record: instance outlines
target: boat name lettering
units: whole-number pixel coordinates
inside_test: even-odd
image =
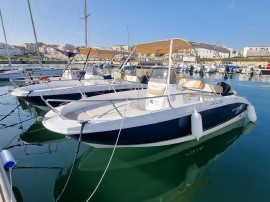
[[[216,101],[212,101],[211,104],[211,105],[215,105],[222,104],[224,102],[221,100],[214,100]]]

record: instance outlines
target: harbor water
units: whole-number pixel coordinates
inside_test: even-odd
[[[10,82],[0,82],[0,147],[11,151],[17,163],[11,173],[13,190],[17,201],[33,202],[66,201],[70,202],[95,201],[102,202],[108,201],[127,202],[150,201],[158,202],[165,201],[208,202],[212,201],[227,202],[237,202],[241,201],[250,202],[270,202],[270,121],[270,77],[266,75],[236,75],[231,76],[226,81],[231,84],[238,95],[246,97],[255,107],[258,119],[255,124],[250,122],[246,119],[241,120],[221,130],[200,139],[180,144],[159,147],[145,148],[117,148],[106,172],[106,168],[112,154],[113,149],[106,149],[94,148],[83,142],[79,145],[78,140],[54,133],[45,129],[40,121],[44,113],[10,95],[9,91],[13,88]],[[210,74],[202,77],[215,83],[221,80],[221,74]],[[201,77],[194,73],[193,77]]]

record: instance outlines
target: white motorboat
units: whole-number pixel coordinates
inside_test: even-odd
[[[197,139],[237,121],[248,115],[249,119],[254,122],[257,120],[255,109],[247,99],[230,92],[230,86],[223,82],[218,83],[221,85],[207,84],[201,80],[193,80],[189,81],[184,78],[177,78],[177,74],[171,69],[171,54],[180,49],[184,49],[191,48],[191,44],[187,41],[182,39],[172,39],[136,45],[136,53],[143,53],[169,54],[169,67],[155,67],[150,77],[147,89],[127,91],[108,94],[86,98],[55,108],[49,104],[59,100],[47,100],[46,103],[52,110],[46,114],[42,123],[49,130],[68,136],[78,137],[96,147],[146,147],[168,145]]]
[[[16,69],[2,72],[1,74],[0,72],[0,80],[8,80],[16,78],[17,79],[22,79],[29,75],[29,74],[35,77],[38,77],[42,75],[45,76],[59,76],[62,74],[63,70],[62,68],[51,68],[47,67],[33,66],[30,65],[26,66],[21,66]]]
[[[42,80],[42,83],[37,84],[33,85],[29,85],[22,87],[18,87],[12,90],[11,94],[19,98],[28,102],[41,109],[46,110],[48,109],[43,99],[62,99],[77,100],[86,97],[119,91],[131,90],[141,88],[146,88],[147,84],[140,83],[140,78],[135,75],[130,75],[123,73],[125,76],[120,79],[106,79],[101,75],[97,73],[98,66],[93,65],[88,67],[84,76],[86,78],[81,80],[79,79],[70,80],[72,79],[48,80]],[[53,103],[53,107],[61,104],[61,102],[57,102]],[[109,76],[106,74],[105,78]],[[134,65],[133,68],[137,68]]]
[[[218,69],[217,68],[216,64],[207,64],[205,65],[204,66],[204,72],[207,73],[212,73],[217,72]]]
[[[243,67],[241,73],[244,74],[256,75],[260,75],[261,73],[261,69],[257,67],[254,65],[250,65],[248,66],[244,68]]]
[[[11,93],[13,95],[32,104],[40,109],[47,110],[48,108],[43,100],[44,99],[62,99],[77,100],[83,97],[98,95],[105,93],[110,93],[118,91],[129,90],[137,88],[146,88],[147,86],[145,81],[142,85],[140,82],[140,78],[131,72],[127,72],[124,68],[121,73],[119,72],[113,76],[118,77],[112,80],[111,73],[112,68],[107,64],[92,64],[87,66],[85,71],[78,69],[65,70],[62,77],[50,78],[39,78],[36,80],[30,81],[30,84],[35,83],[34,85],[29,85],[21,87],[11,80],[16,87]],[[84,48],[77,50],[79,54],[91,55],[95,56],[111,58],[120,52],[114,51],[101,50],[90,48]],[[60,102],[56,102],[52,105],[55,106],[61,104]],[[136,66],[128,67],[133,68],[135,72]]]

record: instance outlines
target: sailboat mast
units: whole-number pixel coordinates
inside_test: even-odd
[[[86,0],[84,0],[84,11],[85,25],[85,46],[87,49],[88,45],[88,32],[87,29],[88,31],[87,24],[88,24],[87,19],[88,18],[87,13],[87,7]]]
[[[32,25],[33,30],[36,44],[37,53],[39,58],[39,63],[41,67],[42,65],[41,56],[38,48],[38,44],[37,37],[34,24],[32,13],[30,4],[29,0],[27,0],[28,4],[28,6],[30,14]]]
[[[128,46],[128,51],[131,49],[129,48],[130,46],[130,38],[129,27],[127,25],[127,32]]]
[[[7,40],[5,30],[2,16],[1,9],[0,10],[0,14],[2,25],[4,35],[6,46],[6,50],[9,61],[9,65],[11,68],[11,60],[8,48]]]

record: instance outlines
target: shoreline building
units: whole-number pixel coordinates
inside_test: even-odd
[[[255,57],[253,58],[258,57],[270,57],[270,46],[247,46],[249,47],[245,47],[243,53],[243,57],[247,57],[245,58],[252,57],[250,58]]]
[[[18,48],[4,43],[0,43],[0,56],[13,56],[22,55],[22,51]],[[8,49],[8,54],[7,52]]]

